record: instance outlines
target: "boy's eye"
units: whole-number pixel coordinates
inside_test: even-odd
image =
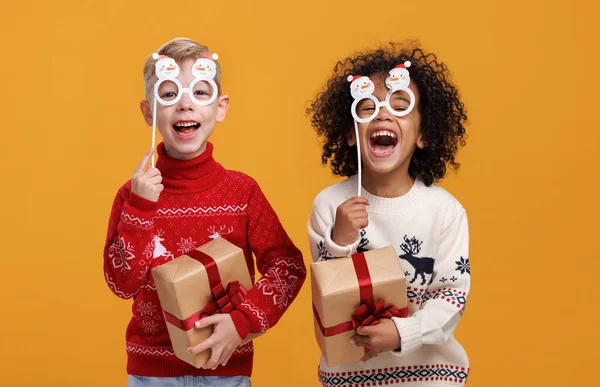
[[[159,94],[161,99],[164,101],[173,101],[176,97],[177,99],[177,92],[175,91],[163,91],[163,92]]]
[[[209,92],[205,90],[197,90],[194,92],[194,96],[196,99],[203,100],[207,100],[210,96]]]
[[[194,97],[198,99],[208,99],[212,94],[212,90],[213,90],[211,86],[208,82],[202,81],[195,84],[193,92]]]
[[[176,98],[177,97],[177,93],[175,92],[165,92],[161,95],[161,99],[166,100],[172,100]]]

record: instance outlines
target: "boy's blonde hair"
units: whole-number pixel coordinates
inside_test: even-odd
[[[212,55],[207,47],[198,43],[191,39],[187,38],[176,38],[161,46],[155,53],[167,56],[179,63],[187,59],[197,60],[204,56]],[[144,87],[146,99],[151,102],[154,99],[153,88],[157,80],[155,73],[155,65],[157,60],[153,58],[151,53],[147,59],[144,66]],[[216,60],[216,74],[214,80],[218,88],[218,94],[221,95],[221,74],[219,62]],[[187,85],[182,86],[187,87]]]

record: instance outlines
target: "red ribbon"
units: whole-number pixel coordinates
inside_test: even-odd
[[[220,285],[221,285],[221,279],[217,265],[213,258],[206,254],[198,250],[194,249],[185,254],[198,261],[205,267],[211,289],[214,289]]]
[[[363,253],[357,253],[352,256],[353,263],[357,276],[359,287],[361,305],[354,311],[350,321],[344,322],[331,327],[324,327],[317,311],[313,303],[313,313],[322,334],[326,337],[334,336],[357,328],[363,326],[377,325],[380,318],[403,317],[408,317],[408,306],[398,310],[395,306],[385,307],[385,300],[381,300],[373,306],[373,294],[372,283],[366,261]]]
[[[187,253],[187,255],[199,261],[205,267],[211,289],[213,300],[208,302],[202,310],[194,314],[183,320],[178,319],[177,317],[165,311],[163,313],[166,321],[180,329],[187,331],[193,328],[196,322],[205,317],[218,313],[230,313],[239,305],[244,301],[247,295],[247,290],[237,280],[229,283],[226,288],[223,287],[217,265],[213,258],[197,250],[193,250]]]
[[[351,256],[357,277],[359,286],[360,298],[361,303],[369,306],[373,306],[373,294],[372,283],[369,272],[367,263],[365,258],[364,253],[358,253]]]

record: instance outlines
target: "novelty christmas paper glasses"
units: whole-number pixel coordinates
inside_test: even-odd
[[[385,84],[389,90],[384,101],[379,101],[376,97],[372,95],[375,89],[374,83],[366,76],[347,76],[350,83],[351,94],[354,99],[351,108],[351,112],[354,119],[356,144],[358,157],[358,196],[361,196],[362,183],[360,141],[358,130],[358,123],[366,123],[372,121],[379,113],[381,107],[384,107],[396,117],[403,117],[410,113],[414,107],[415,99],[413,92],[409,89],[410,79],[409,73],[407,69],[411,64],[408,60],[389,71],[389,75],[386,79]]]
[[[179,67],[175,60],[166,56],[155,53],[151,56],[157,60],[155,67],[155,73],[158,79],[154,86],[153,117],[152,140],[152,147],[155,148],[156,119],[157,102],[164,106],[172,106],[180,101],[184,93],[188,94],[190,98],[196,105],[203,106],[209,105],[214,102],[218,94],[218,88],[214,80],[217,69],[214,61],[218,59],[218,55],[213,53],[211,57],[206,56],[199,59],[193,64],[191,71],[194,78],[191,82],[185,89],[177,78],[180,71]],[[154,166],[154,154],[152,157],[152,166]]]

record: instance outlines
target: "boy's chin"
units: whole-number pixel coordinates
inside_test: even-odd
[[[165,150],[168,155],[174,158],[181,159],[190,159],[196,157],[202,153],[203,153],[207,146],[207,140],[201,141],[203,142],[198,141],[182,144],[178,142],[173,143],[165,141]]]

